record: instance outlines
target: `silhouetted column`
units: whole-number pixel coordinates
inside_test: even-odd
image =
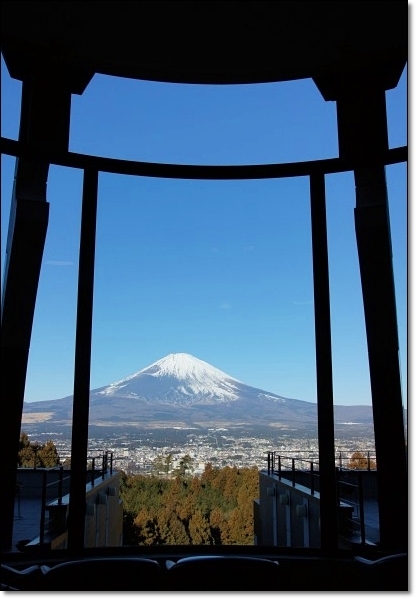
[[[82,549],[84,545],[87,467],[90,378],[92,327],[96,226],[98,179],[98,171],[85,171],[84,176],[79,263],[77,317],[74,382],[71,460],[70,495],[68,524],[68,549]]]
[[[335,462],[333,387],[329,281],[325,192],[325,180],[324,175],[312,175],[310,179],[313,264],[315,320],[315,334],[317,390],[318,434],[320,496],[321,548],[325,550],[336,550],[338,546],[338,518],[337,483]]]
[[[317,82],[326,99],[337,99],[337,110],[340,157],[351,160],[355,166],[354,171],[356,190],[355,224],[365,317],[372,398],[375,444],[377,459],[377,475],[380,530],[380,547],[387,549],[407,549],[408,505],[407,465],[398,349],[397,323],[386,181],[385,176],[384,157],[388,148],[388,143],[385,89],[396,86],[405,64],[398,64],[393,71],[365,73]]]
[[[36,298],[48,222],[49,205],[46,199],[46,193],[49,164],[47,159],[39,157],[39,151],[68,151],[71,96],[71,78],[67,72],[59,70],[56,65],[46,65],[35,60],[30,64],[21,64],[18,57],[10,56],[10,52],[5,52],[6,63],[10,60],[10,75],[23,79],[19,141],[28,148],[36,148],[33,153],[17,160],[7,243],[2,303],[1,328],[1,396],[2,406],[1,423],[2,491],[1,529],[3,550],[11,550],[17,465],[17,457],[23,407],[28,358]],[[90,78],[81,77],[83,89]]]

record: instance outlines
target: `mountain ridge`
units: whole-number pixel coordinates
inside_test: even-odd
[[[148,428],[161,427],[187,427],[226,426],[230,427],[259,426],[283,430],[317,430],[317,405],[311,402],[288,398],[246,384],[190,354],[177,353],[168,355],[131,375],[105,386],[90,391],[90,425],[108,427],[113,425],[130,427],[137,426]],[[28,403],[24,404],[22,424],[38,424],[70,427],[72,419],[72,395],[60,399]],[[366,429],[372,428],[372,408],[368,406],[334,406],[334,414],[337,425],[351,430],[351,425]]]

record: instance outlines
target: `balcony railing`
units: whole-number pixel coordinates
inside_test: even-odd
[[[69,499],[68,489],[70,478],[70,470],[63,465],[50,468],[39,468],[33,469],[42,473],[41,490],[41,506],[39,528],[39,536],[36,540],[36,544],[44,544],[47,536],[54,531],[60,529],[65,528],[65,522]],[[100,456],[88,457],[86,466],[87,474],[87,483],[92,489],[98,480],[104,480],[107,475],[113,475],[113,452],[106,451]],[[18,512],[20,515],[20,486],[18,486],[18,490],[16,498],[18,505]],[[58,471],[58,477],[51,481],[51,476]],[[67,458],[61,456],[61,460],[64,464]],[[53,500],[49,499],[54,496]]]
[[[312,473],[314,469],[319,470],[319,461],[318,454],[310,453],[308,457],[294,457],[294,451],[284,452],[269,451],[267,454],[268,474],[279,474],[282,470],[286,471],[289,469],[293,471],[309,469]],[[374,470],[376,463],[376,454],[375,450],[360,452],[360,456],[353,455],[355,452],[341,450],[335,453],[335,466],[340,470]]]
[[[337,497],[338,505],[347,505],[352,508],[351,515],[347,523],[347,528],[342,534],[354,542],[358,541],[362,545],[369,544],[366,537],[365,492],[364,475],[368,472],[375,471],[375,451],[367,451],[364,457],[356,458],[351,452],[339,451],[336,457],[335,467],[337,482]],[[319,460],[314,457],[296,457],[292,455],[270,451],[267,455],[267,474],[277,476],[279,480],[284,480],[293,487],[301,485],[309,489],[311,496],[315,496],[319,491]],[[350,467],[359,460],[360,467],[365,461],[365,468]]]

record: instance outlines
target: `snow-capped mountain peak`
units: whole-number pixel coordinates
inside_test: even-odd
[[[172,403],[220,402],[237,400],[238,394],[237,389],[242,383],[206,362],[186,353],[172,353],[136,373],[99,390],[99,395],[147,398],[150,401],[155,399]]]
[[[229,381],[234,380],[222,371],[203,361],[189,354],[183,353],[173,353],[152,364],[138,373],[146,373],[155,376],[173,376],[180,380],[188,381],[189,380],[200,381],[201,383],[208,382],[215,380],[221,381],[225,380]]]
[[[278,430],[316,430],[317,415],[315,403],[283,397],[241,382],[204,361],[184,353],[173,353],[153,363],[132,375],[109,385],[90,391],[90,426],[105,427],[133,427],[155,429],[169,427],[177,428],[228,427],[253,431],[256,436],[260,427],[272,428],[273,434]],[[60,427],[72,424],[73,397],[69,396],[61,399],[25,404],[25,411],[30,421],[49,428],[54,421]],[[341,423],[361,421],[367,429],[372,426],[372,409],[366,406],[355,406],[353,415],[348,408],[339,406]]]

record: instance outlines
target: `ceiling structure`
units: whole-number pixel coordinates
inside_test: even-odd
[[[373,70],[385,72],[387,64],[399,64],[399,74],[393,72],[391,86],[396,85],[407,56],[407,4],[403,0],[389,1],[312,1],[308,0],[202,1],[143,0],[129,1],[40,1],[3,0],[1,4],[1,32],[2,52],[12,77],[23,79],[28,70],[48,58],[51,62],[85,73],[87,78],[96,73],[132,78],[189,83],[227,84],[278,81],[325,76],[341,69],[344,73]]]

